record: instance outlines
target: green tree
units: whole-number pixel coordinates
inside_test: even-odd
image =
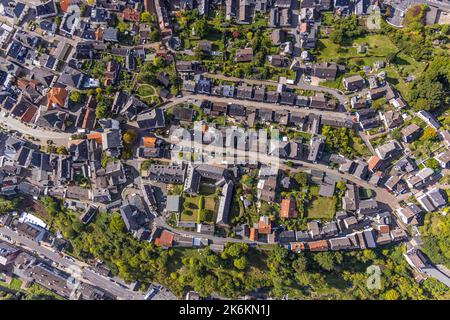
[[[400,294],[395,290],[393,289],[391,289],[387,291],[385,295],[385,299],[388,300],[398,300],[400,298]]]
[[[161,37],[159,30],[155,28],[156,29],[153,29],[150,33],[149,37],[150,41],[155,42],[156,42],[160,41]]]
[[[440,169],[440,163],[435,159],[434,158],[430,158],[425,161],[425,165],[430,168],[434,170],[436,170]]]
[[[124,231],[125,229],[125,224],[120,214],[116,212],[111,215],[111,219],[109,225],[109,230],[114,233],[120,233]]]
[[[129,24],[123,21],[120,21],[117,26],[117,27],[119,31],[119,32],[124,33],[129,29]]]
[[[242,270],[246,269],[247,265],[247,258],[244,256],[239,257],[241,258],[234,259],[233,264],[237,269]]]
[[[206,18],[203,18],[196,21],[193,26],[196,34],[198,37],[203,38],[208,34],[208,24]]]
[[[62,155],[67,155],[68,153],[67,148],[65,146],[61,145],[57,147],[56,152],[57,154]]]
[[[15,201],[8,200],[4,199],[6,198],[0,197],[0,214],[4,214],[9,212],[15,209],[16,205]]]
[[[133,146],[136,141],[137,135],[135,131],[131,129],[127,129],[123,135],[123,141],[128,145]]]
[[[70,100],[76,103],[77,103],[81,102],[82,96],[82,94],[78,91],[72,91],[70,94]]]

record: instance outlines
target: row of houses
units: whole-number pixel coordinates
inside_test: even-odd
[[[81,282],[76,286],[71,279],[71,275],[46,263],[33,255],[14,246],[0,240],[0,271],[10,277],[15,276],[22,280],[24,288],[28,288],[35,283],[66,299],[81,300],[105,300],[116,299],[111,294],[99,288],[85,282]],[[20,234],[22,229],[18,229]]]

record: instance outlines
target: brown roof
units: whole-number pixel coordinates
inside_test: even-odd
[[[268,220],[267,225],[264,220],[264,219],[261,218],[259,221],[258,225],[259,233],[262,234],[270,234],[271,232],[271,224],[270,220],[266,219]]]
[[[60,7],[62,11],[67,12],[69,6],[72,4],[73,0],[60,0]]]
[[[47,106],[49,109],[56,105],[60,107],[64,107],[66,99],[68,94],[67,90],[64,88],[60,88],[54,87],[52,88],[51,88],[48,94],[48,99]]]
[[[96,117],[93,109],[88,108],[85,114],[82,125],[82,129],[93,129]]]
[[[123,12],[123,17],[125,20],[137,22],[140,20],[140,15],[139,11],[130,8],[126,8]]]
[[[281,205],[280,217],[283,218],[295,218],[297,217],[297,213],[295,205],[295,201],[291,199],[283,199]]]
[[[291,250],[296,252],[301,251],[305,251],[306,248],[305,243],[301,242],[293,242],[289,245],[291,245]]]
[[[174,238],[174,233],[170,232],[166,230],[163,230],[160,236],[161,237],[156,238],[155,243],[156,246],[168,247],[172,247]]]
[[[93,132],[95,133],[91,133],[87,135],[87,139],[91,140],[95,140],[98,142],[96,143],[102,144],[102,134],[98,132]]]
[[[376,170],[376,169],[379,165],[381,163],[381,159],[377,156],[371,156],[368,161],[368,169],[371,171]]]
[[[149,148],[154,148],[156,144],[156,138],[154,137],[143,137],[143,143],[144,147]]]
[[[257,241],[258,239],[258,229],[254,228],[251,228],[250,230],[250,234],[249,239],[252,241]]]
[[[308,242],[310,251],[328,251],[328,242],[325,240],[320,240],[318,241]]]
[[[379,232],[382,233],[389,233],[390,229],[388,225],[380,225],[378,228]]]
[[[21,121],[26,123],[30,123],[34,117],[38,109],[34,106],[29,106],[28,108],[22,116],[21,119]]]

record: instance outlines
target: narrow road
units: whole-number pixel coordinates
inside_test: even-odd
[[[55,262],[67,272],[73,268],[74,266],[82,269],[81,277],[83,277],[82,281],[89,283],[102,289],[112,294],[120,299],[129,300],[143,300],[143,294],[122,287],[111,281],[112,278],[108,278],[95,273],[85,268],[87,264],[81,261],[72,258],[68,259],[63,256],[63,257],[49,249],[25,237],[19,235],[14,231],[5,227],[0,227],[0,233],[8,236],[17,243],[15,245],[30,251],[34,251],[48,259]],[[117,278],[113,280],[127,286],[124,282],[116,280]]]

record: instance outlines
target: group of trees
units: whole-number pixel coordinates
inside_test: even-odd
[[[345,127],[339,128],[334,128],[330,126],[324,125],[322,128],[322,135],[325,139],[325,144],[327,149],[334,152],[337,152],[347,157],[352,158],[358,156],[363,156],[360,150],[354,148],[354,147],[356,141],[359,145],[363,145],[362,139],[358,136],[356,134],[354,130]]]
[[[422,60],[427,60],[431,58],[433,50],[425,32],[412,32],[408,29],[405,30],[401,29],[397,29],[387,24],[386,22],[382,21],[381,26],[382,26],[381,33],[389,37],[392,42],[396,45],[399,50],[408,55],[419,61]]]
[[[362,36],[365,32],[364,28],[359,25],[357,17],[354,15],[345,18],[335,19],[333,27],[334,27],[333,31],[329,35],[331,41],[337,44],[343,45],[348,44],[350,40],[354,39],[354,38]]]
[[[141,22],[149,24],[151,27],[151,31],[149,37],[152,42],[155,42],[160,41],[161,37],[159,30],[158,22],[157,19],[156,15],[150,13],[146,11],[146,12],[141,13]]]
[[[438,264],[443,264],[450,268],[450,215],[445,216],[438,213],[433,213],[425,215],[424,225],[420,229],[422,237],[421,237],[424,243],[423,249],[433,263]]]
[[[415,81],[410,92],[410,102],[416,111],[423,110],[433,110],[450,104],[450,95],[448,94],[450,90],[449,83],[450,85],[450,57],[445,55],[441,56],[436,56],[425,71]]]
[[[17,199],[14,199],[10,200],[0,196],[0,215],[3,214],[7,213],[13,210],[17,207]]]
[[[98,214],[94,222],[87,226],[81,223],[78,216],[79,214],[63,207],[58,199],[50,197],[45,197],[41,200],[50,215],[50,221],[48,221],[53,230],[60,230],[65,238],[70,241],[71,246],[68,250],[72,252],[75,256],[85,259],[97,258],[105,262],[113,273],[130,282],[138,280],[146,286],[157,279],[162,281],[167,276],[166,261],[170,252],[155,248],[152,244],[135,240],[126,230],[125,225],[119,213],[108,214],[104,213]]]

